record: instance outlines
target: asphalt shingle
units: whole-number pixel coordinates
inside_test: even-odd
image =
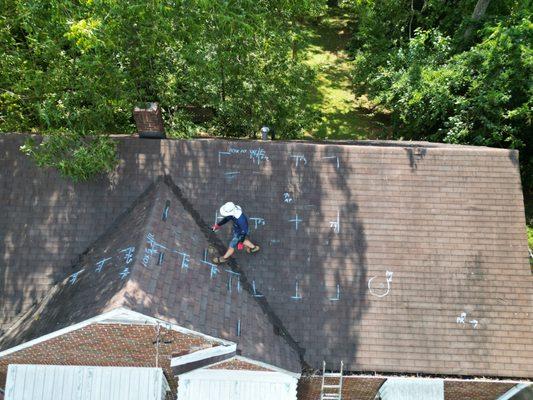
[[[304,352],[304,361],[318,369],[323,359],[334,365],[343,360],[348,370],[466,375],[533,377],[532,329],[533,279],[528,265],[524,213],[516,151],[497,149],[415,143],[328,144],[208,140],[191,141],[119,139],[121,162],[114,174],[87,184],[70,184],[51,172],[38,170],[17,152],[21,139],[15,135],[0,138],[3,151],[2,170],[11,172],[0,177],[3,189],[0,199],[5,212],[0,221],[4,246],[3,259],[1,319],[4,329],[47,292],[55,280],[64,277],[74,258],[107,230],[112,222],[162,174],[172,179],[199,220],[208,225],[215,222],[217,208],[227,200],[240,204],[253,220],[251,238],[263,246],[263,251],[252,258],[239,254],[236,264],[269,304],[270,318],[275,318]],[[237,316],[229,305],[236,293],[226,294],[224,302],[202,304],[203,295],[194,300],[191,293],[208,294],[209,287],[180,276],[189,285],[180,292],[155,270],[145,292],[166,298],[165,308],[184,316],[185,324],[196,324],[214,335],[213,320],[229,335],[237,328],[224,324]],[[251,319],[241,321],[244,333],[262,324]],[[192,237],[187,237],[197,257],[201,255]],[[139,308],[147,312],[155,305],[144,302]],[[169,256],[167,260],[178,268],[179,258]],[[248,315],[258,315],[247,302]],[[218,235],[226,243],[227,232]]]

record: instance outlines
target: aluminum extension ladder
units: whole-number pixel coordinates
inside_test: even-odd
[[[340,373],[326,373],[326,362],[323,361],[322,381],[321,390],[321,395],[320,400],[342,400],[343,371],[343,362],[341,361],[340,369]],[[328,377],[328,384],[324,383]],[[331,383],[331,381],[335,381],[337,383]]]

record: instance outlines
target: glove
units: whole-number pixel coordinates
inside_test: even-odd
[[[243,250],[244,246],[243,243],[239,242],[237,245],[237,249],[239,250]]]
[[[214,224],[211,229],[212,229],[213,233],[214,232],[220,229],[220,226],[218,224]]]

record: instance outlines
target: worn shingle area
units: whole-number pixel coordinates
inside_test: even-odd
[[[375,400],[375,397],[378,392],[381,385],[385,382],[385,378],[358,378],[348,377],[343,380],[342,397],[344,399],[371,400]],[[320,399],[322,379],[321,377],[304,377],[299,380],[298,387],[298,400],[315,400]],[[337,385],[339,380],[331,379],[325,381],[325,385]]]
[[[239,370],[258,371],[272,372],[274,370],[267,368],[243,360],[235,359],[230,359],[232,360],[225,361],[214,365],[208,368],[209,369],[235,370]]]
[[[239,253],[235,263],[268,305],[269,315],[259,302],[234,303],[235,287],[211,313],[202,301],[213,290],[229,292],[227,273],[211,278],[209,269],[196,265],[183,271],[177,254],[165,255],[164,268],[133,272],[129,282],[152,282],[137,292],[130,286],[128,294],[138,308],[208,332],[211,315],[229,336],[236,334],[235,320],[241,319],[242,334],[273,327],[272,318],[277,317],[293,341],[303,352],[303,360],[317,370],[323,360],[334,365],[344,361],[346,370],[490,376],[533,377],[533,283],[528,264],[524,213],[516,151],[475,147],[401,143],[339,144],[201,140],[192,141],[119,139],[120,165],[112,175],[86,184],[70,184],[51,171],[37,169],[17,151],[24,138],[9,135],[1,137],[2,171],[0,201],[4,211],[0,223],[3,239],[0,320],[4,330],[48,293],[53,283],[69,275],[77,257],[109,229],[112,223],[161,176],[169,176],[191,207],[170,209],[170,224],[153,226],[153,235],[170,239],[169,227],[182,212],[207,225],[216,222],[215,210],[227,200],[240,204],[251,219],[251,238],[262,246],[262,251],[253,257]],[[185,229],[177,246],[187,246],[194,259],[202,259],[202,251]],[[216,238],[226,243],[230,233],[225,229]],[[206,273],[204,278],[192,281],[188,276]],[[175,282],[191,282],[176,291]],[[256,355],[266,352],[258,346]],[[150,300],[162,296],[163,302]]]
[[[444,380],[444,400],[496,400],[502,395],[515,386],[517,383],[490,381]],[[342,394],[344,398],[348,399],[367,400],[374,400],[381,386],[387,380],[382,377],[359,377],[352,376],[344,378]],[[320,398],[321,382],[321,377],[306,377],[299,380],[298,391],[298,400],[315,400]],[[326,384],[338,384],[338,381],[326,381]]]

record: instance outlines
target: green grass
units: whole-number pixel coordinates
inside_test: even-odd
[[[313,93],[308,93],[308,104],[321,113],[322,117],[316,127],[306,133],[307,137],[318,139],[391,139],[391,130],[387,122],[387,115],[374,113],[373,106],[364,96],[356,97],[353,92],[350,76],[351,65],[345,50],[350,40],[350,33],[347,27],[349,20],[348,16],[338,12],[331,12],[316,23],[308,25],[308,32],[309,43],[302,51],[307,64],[314,68],[317,74],[319,84]]]

